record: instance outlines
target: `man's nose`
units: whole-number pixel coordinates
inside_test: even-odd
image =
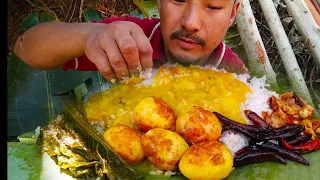
[[[198,4],[194,3],[193,4],[187,5],[187,7],[184,12],[183,16],[181,20],[181,26],[185,28],[187,30],[191,32],[195,32],[200,30],[201,28],[201,20],[202,16],[201,9],[200,9]]]

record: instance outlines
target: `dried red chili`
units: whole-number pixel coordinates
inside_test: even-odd
[[[313,140],[297,146],[293,146],[288,143],[283,139],[282,140],[281,139],[282,143],[282,144],[285,148],[296,151],[299,151],[303,153],[308,152],[315,151],[320,149],[320,139]]]

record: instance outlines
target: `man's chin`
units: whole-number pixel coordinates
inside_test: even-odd
[[[176,55],[169,51],[168,50],[167,57],[168,61],[171,63],[178,63],[184,65],[192,65],[197,64],[202,60],[199,58],[195,58],[189,57],[182,55]]]

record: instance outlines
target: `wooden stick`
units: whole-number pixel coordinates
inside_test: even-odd
[[[77,3],[77,0],[75,0],[75,2],[72,13],[68,21],[68,23],[70,23],[74,15]]]
[[[79,19],[81,23],[82,21],[82,12],[84,1],[85,0],[81,0],[81,2],[79,12]]]
[[[278,85],[276,79],[276,75],[271,65],[268,57],[258,29],[256,23],[255,18],[252,11],[249,0],[242,0],[236,18],[237,27],[243,43],[248,59],[249,70],[253,75],[258,76],[267,76],[267,83],[271,85],[273,89],[278,89]]]
[[[312,99],[304,79],[303,75],[296,58],[290,43],[278,14],[272,0],[259,0],[260,5],[267,22],[272,34],[278,50],[279,50],[280,56],[284,66],[290,83],[293,90],[299,95],[303,96],[310,105],[313,104]]]
[[[67,13],[65,17],[67,19],[69,15],[69,13],[72,7],[73,3],[74,0],[72,0],[68,9]]]
[[[296,25],[298,30],[305,40],[308,39],[307,43],[311,54],[313,58],[320,68],[320,27],[318,26],[309,9],[305,2],[306,1],[296,0],[284,0],[287,6],[288,11],[290,12]]]

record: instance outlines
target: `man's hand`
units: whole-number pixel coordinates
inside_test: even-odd
[[[131,76],[137,73],[143,69],[152,68],[153,64],[152,59],[152,55],[153,51],[150,43],[148,39],[141,28],[137,25],[135,23],[123,21],[119,21],[108,24],[102,24],[87,34],[85,45],[85,53],[88,58],[95,64],[101,73],[106,79],[110,81],[118,79]]]
[[[150,43],[140,26],[132,22],[124,21],[119,21],[108,24],[100,23],[75,23],[53,22],[42,23],[29,29],[19,36],[14,47],[14,51],[19,58],[31,67],[43,70],[47,70],[63,66],[69,61],[81,56],[85,55],[96,65],[98,69],[105,78],[110,81],[120,79],[123,77],[128,77],[133,74],[139,72],[139,70],[153,67],[152,58],[152,48]]]

